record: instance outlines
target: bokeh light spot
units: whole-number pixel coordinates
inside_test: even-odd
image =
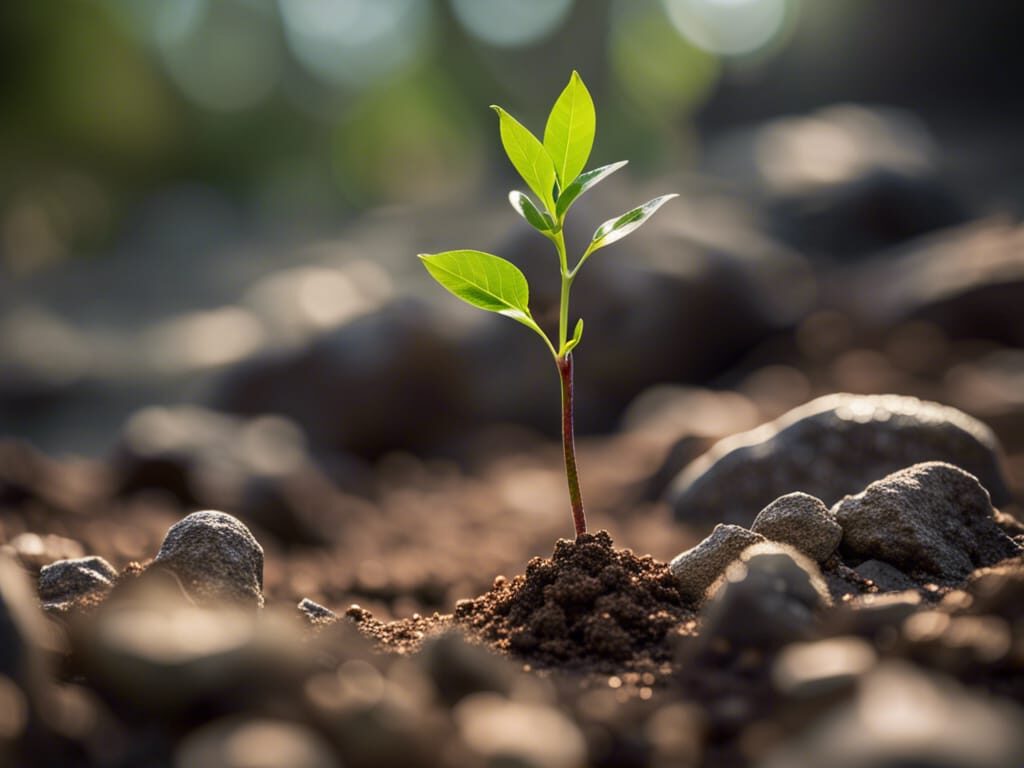
[[[552,33],[562,24],[572,7],[574,0],[518,0],[512,3],[505,0],[452,0],[451,5],[455,17],[472,36],[490,45],[501,47],[516,47],[529,45],[538,42]]]

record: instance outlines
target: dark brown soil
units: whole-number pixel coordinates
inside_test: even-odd
[[[635,673],[668,674],[678,638],[695,633],[696,613],[681,594],[667,565],[648,556],[637,557],[629,550],[615,550],[611,536],[605,531],[579,536],[575,541],[559,539],[550,558],[531,558],[524,573],[510,580],[500,575],[486,594],[457,602],[454,615],[436,613],[390,622],[381,621],[359,606],[350,607],[345,616],[359,626],[360,632],[374,641],[381,650],[405,654],[417,650],[424,639],[455,627],[464,631],[469,638],[520,659],[535,669],[555,668],[599,675]]]

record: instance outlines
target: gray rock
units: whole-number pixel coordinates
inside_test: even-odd
[[[298,610],[314,625],[322,625],[332,623],[338,619],[337,614],[333,611],[308,598],[303,598],[297,605]]]
[[[909,574],[923,574],[945,583],[959,583],[976,568],[991,565],[1021,552],[1021,548],[996,525],[989,495],[974,476],[955,466],[939,462],[925,462],[894,473],[870,485],[862,493],[847,497],[833,507],[832,514],[843,529],[842,552],[856,559],[879,559]]]
[[[832,602],[817,564],[791,547],[773,542],[765,542],[747,548],[736,563],[727,570],[725,578],[709,600],[705,613],[703,629],[699,644],[702,648],[730,654],[749,648],[767,652],[774,651],[792,642],[812,640],[816,633],[819,613]]]
[[[963,226],[910,242],[906,247],[887,251],[857,264],[850,270],[835,273],[825,287],[826,301],[875,327],[891,327],[907,321],[923,322],[936,327],[953,339],[993,339],[1008,347],[1024,347],[1024,307],[1020,300],[1024,285],[1024,260],[1020,256],[1024,242],[1024,226],[1014,221],[991,219],[971,222]]]
[[[862,679],[855,698],[828,716],[819,718],[795,738],[772,752],[756,764],[757,768],[788,768],[792,766],[828,766],[832,768],[878,768],[882,766],[913,766],[917,768],[1002,768],[1019,765],[1024,761],[1024,714],[1012,703],[969,692],[943,677],[928,675],[903,662],[883,662]]]
[[[206,608],[183,593],[175,575],[168,569],[150,567],[142,574],[117,586],[75,635],[76,650],[88,679],[100,689],[111,692],[123,706],[136,708],[166,718],[163,722],[176,722],[204,702],[240,702],[259,711],[264,701],[281,701],[323,661],[292,616],[219,602]]]
[[[670,569],[679,580],[682,592],[695,603],[703,600],[707,590],[725,571],[730,564],[750,545],[764,541],[764,537],[736,525],[718,525],[708,537],[694,547],[677,555],[670,563]]]
[[[93,593],[104,592],[112,588],[118,574],[115,568],[102,557],[91,556],[81,558],[57,561],[42,567],[39,574],[39,597],[45,603],[66,603]]]
[[[306,725],[286,720],[239,717],[232,717],[208,723],[188,734],[181,742],[176,750],[175,765],[193,768],[252,768],[256,766],[287,766],[291,768],[338,768],[342,763],[324,737]]]
[[[836,607],[828,616],[827,627],[828,634],[845,635],[853,635],[875,639],[880,643],[884,640],[890,646],[898,636],[901,624],[909,617],[921,609],[924,604],[920,592],[915,589],[902,592],[857,595],[848,600],[837,602]]]
[[[981,422],[951,407],[903,396],[835,394],[813,400],[754,430],[724,439],[679,473],[667,494],[677,520],[707,524],[721,522],[751,525],[754,514],[779,496],[801,490],[831,504],[898,469],[928,460],[949,461],[977,476],[998,505],[1011,499],[1000,462],[1000,449],[994,433]]]
[[[795,492],[778,498],[760,512],[750,529],[770,540],[790,544],[816,561],[823,562],[836,550],[842,537],[842,528],[828,516],[828,509],[821,500],[805,493]]]
[[[7,554],[0,554],[0,679],[8,679],[18,687],[31,705],[38,705],[44,696],[49,683],[43,649],[47,646],[46,625],[24,571]]]
[[[897,592],[916,588],[916,584],[904,573],[890,564],[880,560],[871,559],[863,562],[854,569],[858,575],[873,582],[882,592]]]
[[[784,649],[773,664],[772,675],[776,688],[785,695],[805,699],[815,699],[849,689],[856,683],[858,679],[875,665],[877,657],[872,646],[860,638],[847,636],[831,638],[810,643],[795,643]]]
[[[154,561],[154,565],[168,568],[175,573],[190,596],[200,605],[227,603],[253,608],[262,608],[264,601],[262,592],[264,556],[262,548],[246,526],[235,517],[220,511],[208,510],[190,514],[170,528]]]

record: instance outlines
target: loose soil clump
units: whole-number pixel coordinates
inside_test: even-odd
[[[539,667],[555,667],[596,672],[613,672],[625,669],[655,668],[672,660],[674,639],[695,629],[695,613],[667,566],[649,556],[638,557],[628,550],[616,550],[608,532],[580,535],[575,541],[559,540],[550,559],[532,558],[524,574],[510,580],[499,578],[487,594],[457,603],[453,620],[470,634],[500,650],[519,656]]]

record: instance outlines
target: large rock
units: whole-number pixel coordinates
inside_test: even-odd
[[[708,525],[722,521],[749,526],[758,512],[779,496],[795,491],[805,492],[831,504],[892,472],[922,461],[948,461],[977,476],[998,505],[1011,499],[1000,463],[1000,449],[994,433],[979,421],[953,408],[905,396],[834,394],[815,399],[754,430],[724,439],[688,466],[675,478],[668,495],[676,517],[681,521]]]
[[[828,516],[828,509],[821,500],[804,493],[796,492],[778,498],[762,510],[755,519],[751,530],[770,540],[792,545],[819,563],[825,561],[837,548],[842,537],[842,528]]]
[[[802,732],[757,763],[757,768],[789,768],[793,766],[828,766],[832,768],[878,768],[882,766],[913,766],[917,768],[1003,768],[1024,763],[1024,713],[1009,702],[966,691],[944,677],[926,674],[903,662],[884,662],[862,679],[855,698],[827,716],[816,720]]]
[[[845,498],[834,506],[832,514],[843,529],[842,551],[847,558],[858,560],[876,559],[891,564],[905,573],[924,575],[946,583],[959,583],[977,568],[991,565],[1021,552],[1021,548],[996,525],[989,494],[974,476],[955,466],[939,462],[927,462],[899,471],[871,484],[862,493]]]
[[[1024,287],[1024,226],[1009,221],[989,220],[974,223],[918,241],[833,276],[828,302],[877,327],[888,327],[911,319],[936,325],[953,338],[971,339],[983,338],[995,340],[1014,347],[1024,346],[1024,305],[1020,300]]]
[[[259,766],[288,766],[292,768],[337,768],[342,764],[326,740],[310,727],[294,721],[243,717],[239,716],[210,722],[190,733],[180,743],[176,751],[175,765],[193,768],[255,768]]]
[[[190,514],[169,529],[154,562],[154,566],[167,568],[175,573],[190,596],[200,605],[214,605],[225,603],[254,609],[263,607],[263,549],[246,526],[235,517],[220,511],[208,510]]]
[[[764,541],[764,537],[736,525],[718,525],[708,537],[692,548],[677,555],[670,563],[670,569],[680,582],[681,590],[694,604],[702,601],[708,588],[723,574],[731,563],[749,546]]]

